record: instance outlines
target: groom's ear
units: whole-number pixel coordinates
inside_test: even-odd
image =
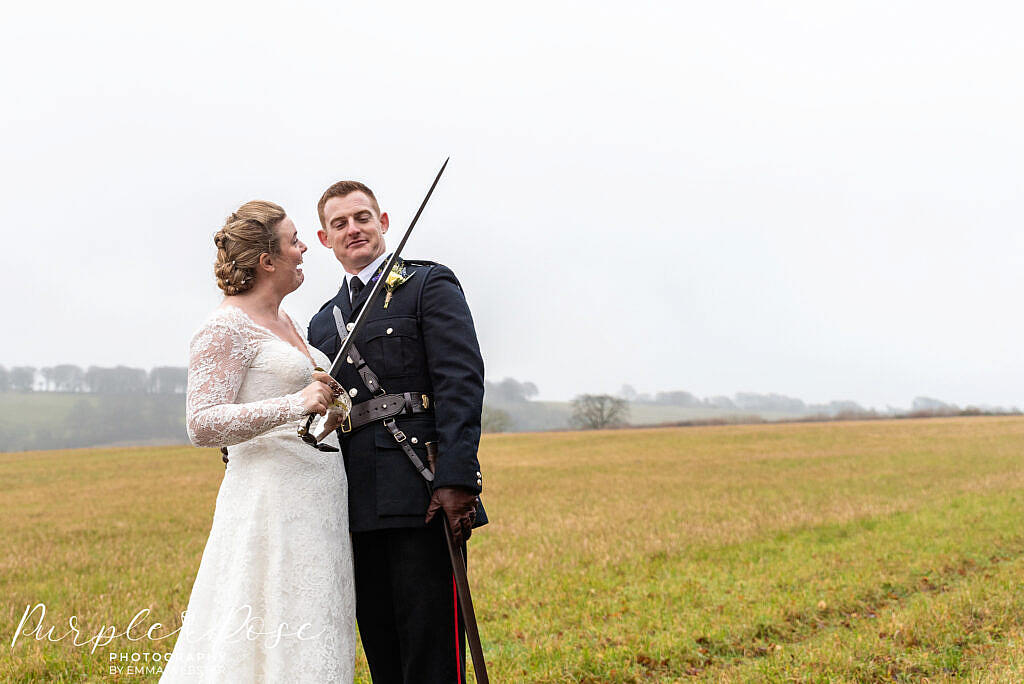
[[[321,229],[317,231],[317,235],[322,245],[329,248],[331,247],[328,241],[328,235],[326,229]]]
[[[389,227],[389,218],[387,213],[383,212],[380,216],[381,232],[386,233]]]

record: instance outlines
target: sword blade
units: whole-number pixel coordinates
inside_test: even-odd
[[[380,276],[374,284],[355,321],[352,328],[342,341],[341,346],[328,372],[332,377],[337,378],[345,359],[357,333],[364,323],[373,304],[377,298],[419,218],[445,170],[450,157],[449,156],[441,167],[398,246],[387,261]],[[316,413],[310,413],[304,425],[298,428],[298,435],[305,441],[315,447],[317,442],[309,434]]]

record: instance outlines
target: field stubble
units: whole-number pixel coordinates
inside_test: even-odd
[[[476,532],[470,548],[471,577],[492,677],[497,682],[850,681],[1024,680],[1024,468],[1024,420],[1019,417],[742,426],[486,436],[481,451],[491,525]],[[142,607],[172,630],[184,608],[205,541],[222,472],[217,451],[177,447],[0,454],[0,501],[9,551],[0,563],[0,583],[6,600],[0,615],[0,677],[5,681],[108,681],[109,651],[171,651],[170,642],[120,641],[96,650],[22,637],[12,649],[9,644],[26,605],[43,602],[58,633],[75,614],[88,634],[109,623],[123,626]]]

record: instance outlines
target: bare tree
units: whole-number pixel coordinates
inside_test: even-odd
[[[621,426],[625,423],[629,413],[628,404],[624,399],[605,394],[599,395],[584,394],[576,396],[570,403],[572,414],[569,424],[582,429],[597,429]]]

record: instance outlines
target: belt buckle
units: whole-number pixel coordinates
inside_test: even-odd
[[[345,420],[340,427],[341,432],[344,434],[350,433],[352,429],[351,420],[351,410],[346,416]]]
[[[421,400],[422,406],[424,410],[429,410],[430,400],[428,394],[421,394]]]

